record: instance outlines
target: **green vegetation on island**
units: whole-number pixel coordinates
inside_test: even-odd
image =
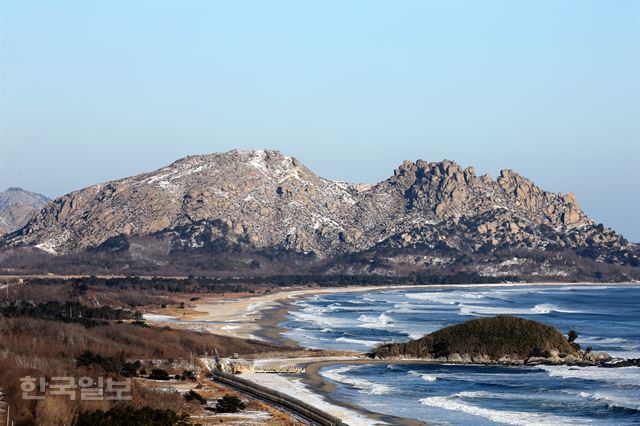
[[[568,338],[555,328],[535,321],[509,316],[496,316],[496,317],[473,319],[460,324],[449,326],[418,339],[403,343],[389,343],[378,346],[372,356],[383,358],[418,358],[461,363],[491,363],[495,362],[512,364],[533,363],[593,363],[610,358],[605,354],[593,354],[589,351],[580,352],[578,344],[571,343],[577,336],[573,330]]]

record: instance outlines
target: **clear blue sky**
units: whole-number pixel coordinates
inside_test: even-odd
[[[0,187],[17,186],[54,196],[98,182],[152,170],[185,155],[244,148],[274,148],[296,157],[322,176],[357,182],[374,182],[387,178],[403,159],[433,161],[447,158],[495,176],[502,167],[515,169],[549,191],[574,192],[589,215],[640,242],[640,7],[638,1],[614,2],[330,2],[103,2],[1,1]]]

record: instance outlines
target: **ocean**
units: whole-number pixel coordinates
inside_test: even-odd
[[[614,368],[553,366],[511,367],[466,365],[384,364],[332,365],[322,368],[320,373],[337,387],[331,396],[378,413],[420,420],[437,425],[463,424],[482,425],[508,424],[513,425],[550,425],[577,424],[640,425],[640,367]],[[541,286],[519,285],[507,287],[477,287],[391,289],[352,293],[324,294],[296,301],[292,310],[281,326],[289,330],[284,335],[306,347],[328,349],[366,351],[380,342],[404,341],[471,318],[506,314],[537,320],[556,327],[564,333],[571,329],[577,330],[582,348],[590,346],[594,352],[604,351],[614,356],[640,358],[640,287],[628,285],[603,286],[585,285]]]

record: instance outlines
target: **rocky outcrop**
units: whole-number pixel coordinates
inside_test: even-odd
[[[15,231],[26,224],[30,217],[44,206],[50,200],[42,195],[27,191],[20,188],[10,188],[0,193],[0,235]]]
[[[275,151],[264,150],[248,151],[234,150],[224,153],[187,157],[157,171],[89,187],[54,200],[32,217],[24,228],[1,239],[0,246],[5,248],[34,247],[54,255],[78,253],[102,247],[126,249],[134,239],[136,247],[149,243],[149,236],[163,241],[153,246],[166,255],[176,250],[228,249],[242,247],[253,250],[280,250],[311,254],[318,259],[329,259],[357,253],[384,253],[398,249],[412,249],[411,253],[450,254],[452,258],[510,250],[570,251],[595,262],[614,264],[638,264],[637,249],[615,232],[592,222],[580,208],[574,196],[547,192],[513,171],[503,170],[495,180],[486,175],[477,176],[473,168],[463,169],[454,162],[404,161],[390,178],[374,185],[358,185],[324,179],[316,175],[297,160]],[[425,263],[414,256],[408,272]],[[395,255],[388,263],[404,264],[405,260]],[[484,274],[483,269],[496,265],[478,265],[477,272]]]

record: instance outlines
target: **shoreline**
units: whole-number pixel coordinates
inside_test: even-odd
[[[549,286],[602,286],[613,287],[621,284],[601,283],[564,283],[551,282],[547,283],[504,283],[397,285],[298,288],[283,288],[272,292],[255,295],[247,294],[239,296],[235,295],[219,295],[203,296],[197,301],[184,301],[190,306],[184,309],[172,308],[157,308],[145,311],[143,316],[147,321],[161,325],[173,325],[177,327],[205,331],[215,334],[246,339],[276,342],[288,346],[298,346],[297,342],[288,339],[281,335],[283,329],[277,325],[286,315],[287,309],[293,302],[302,298],[316,295],[355,292],[379,291],[401,289],[418,289],[475,288],[492,288],[526,286],[544,287]],[[624,283],[628,286],[640,286],[636,283]]]
[[[244,338],[266,341],[287,347],[299,347],[298,343],[282,335],[288,330],[279,326],[285,319],[293,304],[302,298],[323,294],[411,289],[478,288],[533,286],[556,286],[569,287],[573,286],[614,287],[620,284],[586,283],[494,283],[492,284],[456,284],[357,286],[326,288],[286,288],[272,293],[231,298],[210,297],[194,303],[195,306],[177,314],[171,324],[181,327],[191,328],[198,326],[212,333]],[[338,400],[331,395],[336,386],[320,374],[321,368],[331,365],[367,364],[378,363],[433,363],[429,361],[413,360],[376,360],[351,357],[319,358],[297,359],[297,365],[305,366],[305,373],[298,375],[256,373],[241,374],[246,378],[264,386],[281,391],[288,390],[293,396],[313,404],[333,415],[342,418],[346,423],[360,426],[380,424],[408,426],[426,425],[426,423],[412,419],[400,418],[370,411],[349,402]],[[638,286],[634,283],[624,283],[628,286]],[[170,313],[165,309],[162,314]]]

